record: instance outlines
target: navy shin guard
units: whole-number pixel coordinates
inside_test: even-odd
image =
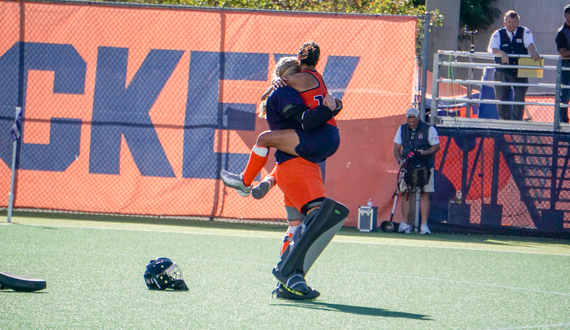
[[[286,285],[289,278],[298,274],[304,277],[319,256],[343,225],[349,213],[348,207],[331,199],[326,198],[319,209],[310,213],[305,219],[301,227],[297,229],[292,239],[292,243],[281,256],[281,259],[273,271],[274,276],[282,283]]]

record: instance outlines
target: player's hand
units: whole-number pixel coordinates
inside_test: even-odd
[[[333,116],[337,116],[343,108],[343,106],[342,102],[338,99],[335,98],[335,102],[336,106],[334,110],[333,111]]]
[[[329,93],[327,93],[324,98],[323,102],[325,106],[326,106],[332,110],[335,110],[336,108],[336,101],[334,97]]]
[[[285,77],[278,77],[273,80],[273,84],[272,84],[275,89],[282,87],[288,86],[287,85],[287,78]]]

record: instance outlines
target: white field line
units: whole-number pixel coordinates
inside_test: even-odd
[[[527,251],[515,251],[496,249],[491,249],[472,247],[433,246],[417,244],[403,244],[399,243],[375,242],[368,241],[364,242],[343,239],[340,235],[335,237],[331,243],[345,243],[354,244],[377,245],[392,246],[397,247],[401,246],[405,247],[428,248],[443,249],[476,251],[499,252],[508,253],[527,254],[538,255],[559,256],[570,257],[568,254]],[[99,227],[95,226],[91,227],[87,226],[59,225],[37,224],[21,224],[23,225],[43,227],[84,228],[106,230],[116,230],[152,232],[185,234],[218,236],[227,237],[260,238],[270,239],[281,238],[280,234],[277,234],[274,238],[273,236],[253,235],[231,234],[227,233],[210,233],[186,231],[162,230],[158,230],[150,228],[147,229],[133,228]],[[462,244],[475,244],[482,245],[486,243],[459,243]],[[163,226],[161,225],[145,225],[148,226]],[[226,231],[232,229],[222,229]]]
[[[512,327],[504,328],[500,328],[486,329],[489,330],[510,330],[529,329],[541,329],[550,328],[569,327],[570,323],[566,323],[564,324],[558,324],[542,325],[528,326]]]

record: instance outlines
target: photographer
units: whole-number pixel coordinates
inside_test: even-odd
[[[411,108],[406,111],[407,123],[400,126],[395,136],[393,153],[398,163],[402,165],[401,177],[399,182],[401,195],[406,198],[402,198],[402,219],[398,232],[411,233],[411,227],[409,223],[409,211],[415,200],[413,193],[421,190],[421,221],[420,234],[431,234],[427,224],[430,204],[429,199],[429,193],[434,192],[434,154],[440,149],[439,138],[436,129],[432,126],[420,120],[419,115],[419,110],[415,108]]]

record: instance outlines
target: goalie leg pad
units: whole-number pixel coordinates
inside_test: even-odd
[[[349,213],[348,207],[331,199],[326,198],[319,209],[310,213],[305,219],[301,227],[297,229],[290,245],[282,255],[281,259],[277,265],[273,270],[273,274],[281,283],[286,284],[292,276],[298,276],[299,273],[304,277],[318,257],[330,242],[343,225]]]
[[[46,289],[47,285],[45,280],[26,276],[13,274],[9,272],[0,272],[0,290],[9,289],[20,292],[31,292]]]

